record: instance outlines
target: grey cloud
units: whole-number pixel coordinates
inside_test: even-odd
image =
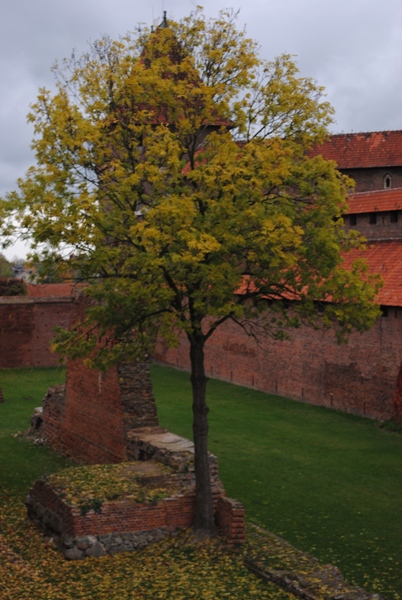
[[[240,11],[239,24],[246,24],[249,35],[260,43],[262,57],[269,59],[284,52],[295,54],[302,75],[312,77],[326,87],[328,99],[337,111],[333,131],[364,131],[402,128],[400,101],[402,94],[401,59],[402,37],[402,1],[396,0],[261,0],[203,0],[207,15],[214,16],[229,4]],[[29,149],[32,131],[25,121],[30,103],[35,101],[38,87],[54,85],[50,68],[54,62],[70,55],[74,47],[80,52],[87,50],[87,43],[105,33],[116,39],[142,22],[149,24],[162,18],[162,2],[147,2],[137,0],[14,0],[3,0],[0,9],[0,79],[2,92],[0,98],[0,193],[15,186],[16,177],[23,175],[33,158]],[[199,0],[171,0],[165,3],[169,18],[181,18],[195,8]]]

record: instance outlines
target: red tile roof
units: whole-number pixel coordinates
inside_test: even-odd
[[[74,288],[76,284],[68,283],[56,283],[52,284],[40,284],[36,285],[30,284],[27,285],[28,293],[28,297],[62,297],[71,296]]]
[[[392,241],[380,241],[375,243],[375,245],[367,245],[366,250],[353,250],[347,253],[344,260],[345,266],[349,266],[352,261],[357,258],[362,258],[366,259],[370,273],[379,273],[383,279],[384,284],[376,299],[379,304],[387,306],[402,306],[402,240],[394,240]]]
[[[378,190],[367,192],[363,192],[352,194],[348,197],[349,210],[349,214],[394,211],[397,210],[402,210],[402,188],[393,188],[395,189]]]
[[[313,156],[321,154],[326,160],[334,160],[340,169],[350,169],[380,167],[391,167],[402,166],[402,130],[391,131],[344,134],[333,135],[323,144],[314,149],[312,153]]]

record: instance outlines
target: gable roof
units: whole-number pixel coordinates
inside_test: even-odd
[[[358,258],[364,258],[367,262],[369,273],[380,273],[384,283],[377,296],[376,300],[380,305],[402,307],[402,240],[393,240],[391,241],[378,241],[374,244],[368,244],[365,249],[355,249],[350,251],[344,255],[344,265],[349,268],[352,261]]]
[[[333,135],[321,145],[317,147],[311,152],[311,156],[321,155],[327,160],[331,160],[335,161],[340,169],[351,169],[381,167],[391,167],[402,166],[402,130],[389,131],[360,133],[341,134]]]
[[[393,188],[395,189],[378,190],[366,192],[362,192],[349,195],[348,200],[349,209],[348,214],[354,214],[378,212],[385,212],[398,210],[402,210],[402,188]]]

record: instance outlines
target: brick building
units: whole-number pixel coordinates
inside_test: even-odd
[[[383,132],[376,132],[349,134],[340,134],[331,136],[328,141],[315,150],[315,154],[321,154],[325,159],[335,161],[340,171],[354,179],[356,183],[355,192],[365,192],[389,189],[402,188],[402,131],[385,131]]]
[[[259,346],[239,328],[227,322],[209,339],[206,348],[207,371],[210,376],[299,400],[381,419],[387,419],[395,416],[395,405],[402,390],[402,139],[402,131],[334,135],[314,152],[336,162],[340,171],[354,179],[357,184],[349,199],[349,212],[344,216],[345,227],[359,230],[368,240],[367,249],[353,252],[348,258],[365,257],[370,271],[380,273],[385,283],[377,299],[382,308],[382,316],[369,332],[352,334],[347,345],[338,346],[332,332],[320,332],[305,328],[293,331],[291,341],[264,340]],[[160,342],[155,356],[158,360],[180,368],[189,369],[188,349],[184,339],[179,347],[172,349]]]

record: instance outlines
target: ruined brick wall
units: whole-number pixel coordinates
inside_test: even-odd
[[[119,379],[119,388],[123,414],[124,429],[126,435],[130,430],[145,427],[153,427],[158,425],[158,420],[156,406],[149,369],[149,363],[147,362],[129,363],[122,363],[117,366],[117,370]]]
[[[135,503],[131,499],[106,502],[96,511],[92,509],[84,514],[77,508],[68,506],[56,491],[40,478],[33,484],[26,502],[29,516],[39,522],[43,530],[61,535],[60,546],[67,558],[76,559],[91,555],[91,552],[85,552],[87,545],[83,546],[83,536],[94,536],[92,543],[98,550],[92,555],[101,556],[111,551],[107,546],[120,544],[119,551],[132,550],[159,540],[166,535],[181,529],[187,529],[193,525],[195,512],[195,492],[191,491],[183,494],[176,494],[155,503]],[[242,503],[223,496],[215,498],[214,504],[215,520],[226,540],[231,545],[244,543],[246,539],[245,530],[245,512]],[[139,539],[146,533],[144,540]],[[74,551],[68,550],[75,546]],[[137,542],[132,544],[132,538]],[[116,535],[120,538],[118,543]],[[131,539],[129,534],[134,534]]]
[[[381,419],[392,418],[394,409],[393,403],[402,356],[402,308],[391,308],[387,316],[379,319],[373,329],[362,334],[353,333],[347,345],[338,345],[332,332],[318,332],[308,328],[301,328],[291,332],[292,340],[286,341],[262,340],[260,347],[238,327],[228,322],[221,326],[208,341],[205,349],[207,374],[212,377],[259,390],[310,403],[330,407],[355,414]],[[188,344],[184,338],[178,348],[168,348],[165,342],[160,341],[154,355],[155,360],[183,369],[189,370]]]
[[[132,428],[157,426],[158,422],[148,365],[145,363],[115,366],[103,372],[85,367],[81,360],[69,360],[67,364],[67,375],[63,407],[57,408],[57,402],[49,403],[50,413],[45,401],[44,408],[44,434],[50,444],[74,459],[88,463],[107,463],[127,460],[127,434]]]
[[[20,296],[0,297],[0,368],[35,367],[54,366],[58,364],[58,356],[51,351],[51,345],[54,334],[54,326],[68,327],[71,311],[71,298],[64,297],[35,298]]]
[[[61,438],[64,451],[71,457],[90,463],[103,463],[125,461],[126,456],[123,412],[121,402],[117,367],[110,368],[105,372],[86,368],[81,360],[69,360],[67,366],[65,418],[62,424],[62,434]]]
[[[99,512],[91,510],[84,514],[77,508],[68,506],[50,486],[41,480],[36,480],[30,491],[30,496],[53,512],[64,523],[63,531],[75,537],[88,534],[96,535],[111,532],[125,532],[151,530],[161,527],[165,527],[171,531],[177,528],[186,528],[191,526],[194,518],[195,504],[195,498],[194,494],[177,495],[154,503],[134,503],[131,499],[112,502],[105,502]]]
[[[42,413],[40,416],[41,421],[38,423],[36,428],[39,429],[44,437],[50,445],[60,450],[63,449],[62,431],[61,427],[65,419],[65,385],[58,385],[49,387],[42,401]],[[31,419],[31,424],[36,425],[32,419],[35,417],[35,412]]]
[[[155,400],[147,362],[135,363],[126,363],[111,367],[105,371],[86,367],[80,358],[67,361],[67,370],[64,405],[63,409],[59,414],[60,418],[59,423],[44,407],[44,434],[48,439],[49,443],[74,459],[88,463],[112,463],[126,460],[127,433],[134,428],[158,426],[158,421]],[[71,323],[76,323],[83,316],[85,308],[85,300],[81,297],[74,300],[71,315]]]
[[[217,524],[221,532],[226,538],[228,543],[232,545],[244,543],[246,542],[245,524],[245,511],[243,505],[238,501],[222,496],[220,496],[217,503],[216,518]]]

